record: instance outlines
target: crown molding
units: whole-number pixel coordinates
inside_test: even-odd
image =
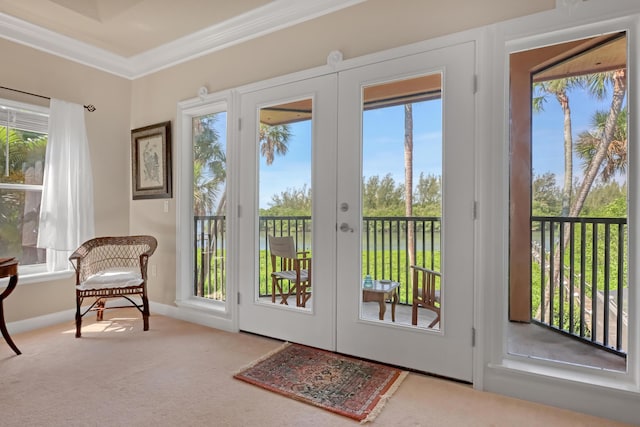
[[[0,37],[128,79],[135,79],[155,72],[240,43],[361,3],[367,0],[274,0],[266,5],[205,29],[128,58],[54,32],[2,13],[0,13]]]
[[[134,77],[139,77],[199,57],[297,24],[365,1],[367,0],[313,0],[309,1],[289,0],[275,0],[262,7],[258,8],[219,24],[168,43],[157,48],[149,50],[131,58],[133,68],[139,73]]]
[[[79,63],[126,78],[130,78],[135,74],[126,58],[77,40],[5,14],[0,13],[0,37]]]

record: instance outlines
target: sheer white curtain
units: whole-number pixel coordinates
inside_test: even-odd
[[[47,249],[47,271],[69,270],[68,256],[83,242],[94,237],[93,181],[84,116],[84,106],[55,99],[51,99],[50,107],[48,140],[46,150],[43,188],[38,237],[38,247]]]

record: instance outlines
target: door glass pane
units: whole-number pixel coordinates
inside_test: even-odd
[[[226,134],[227,114],[225,111],[192,118],[193,150],[193,202],[195,241],[195,253],[194,296],[220,301],[226,301],[226,276],[225,272],[226,242],[226,226],[225,222],[226,200]]]
[[[440,297],[440,236],[442,209],[442,77],[440,72],[418,77],[369,86],[363,88],[362,175],[362,287],[361,318],[374,321],[393,322],[400,325],[439,329]],[[414,271],[419,282],[419,292],[413,293]],[[421,281],[427,277],[426,286]]]
[[[312,99],[308,98],[259,108],[258,150],[259,154],[259,237],[257,294],[258,302],[300,309],[310,309],[312,302],[311,296],[312,196],[311,168],[312,162]],[[283,245],[284,252],[277,250],[278,242]]]
[[[513,129],[529,129],[528,135],[512,132],[511,206],[511,268],[508,352],[514,354],[621,371],[625,372],[629,322],[627,267],[628,258],[627,241],[627,92],[626,65],[627,49],[625,32],[599,36],[517,53],[511,55],[511,97]],[[531,164],[530,168],[515,168],[524,161]]]

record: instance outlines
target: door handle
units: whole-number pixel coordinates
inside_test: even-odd
[[[339,229],[343,232],[354,232],[354,229],[350,227],[347,223],[343,222],[342,224],[341,222]]]

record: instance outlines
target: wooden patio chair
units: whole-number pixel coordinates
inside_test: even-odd
[[[441,309],[440,296],[441,273],[418,266],[412,265],[411,268],[413,270],[412,277],[413,296],[412,313],[412,325],[417,325],[418,321],[418,308],[420,307],[436,312],[436,318],[427,327],[432,328],[440,322],[440,313]]]
[[[311,259],[308,255],[307,251],[296,252],[294,240],[292,236],[277,237],[269,236],[269,247],[272,271],[271,275],[272,281],[272,303],[276,303],[276,295],[280,295],[280,304],[288,305],[288,297],[295,293],[297,307],[305,307],[307,302],[311,296]],[[284,281],[289,285],[285,291]]]
[[[103,320],[103,313],[105,309],[129,307],[133,306],[142,313],[144,331],[149,330],[149,304],[147,294],[147,273],[148,259],[154,252],[157,246],[157,240],[151,236],[139,235],[141,236],[100,237],[89,240],[81,245],[69,258],[76,272],[76,338],[81,337],[82,317],[90,311],[97,311],[97,321]],[[106,300],[110,298],[121,298],[127,300],[131,305],[106,307]],[[95,298],[94,302],[87,308],[83,309],[82,305],[85,298]],[[140,297],[141,301],[135,299],[131,297]]]

